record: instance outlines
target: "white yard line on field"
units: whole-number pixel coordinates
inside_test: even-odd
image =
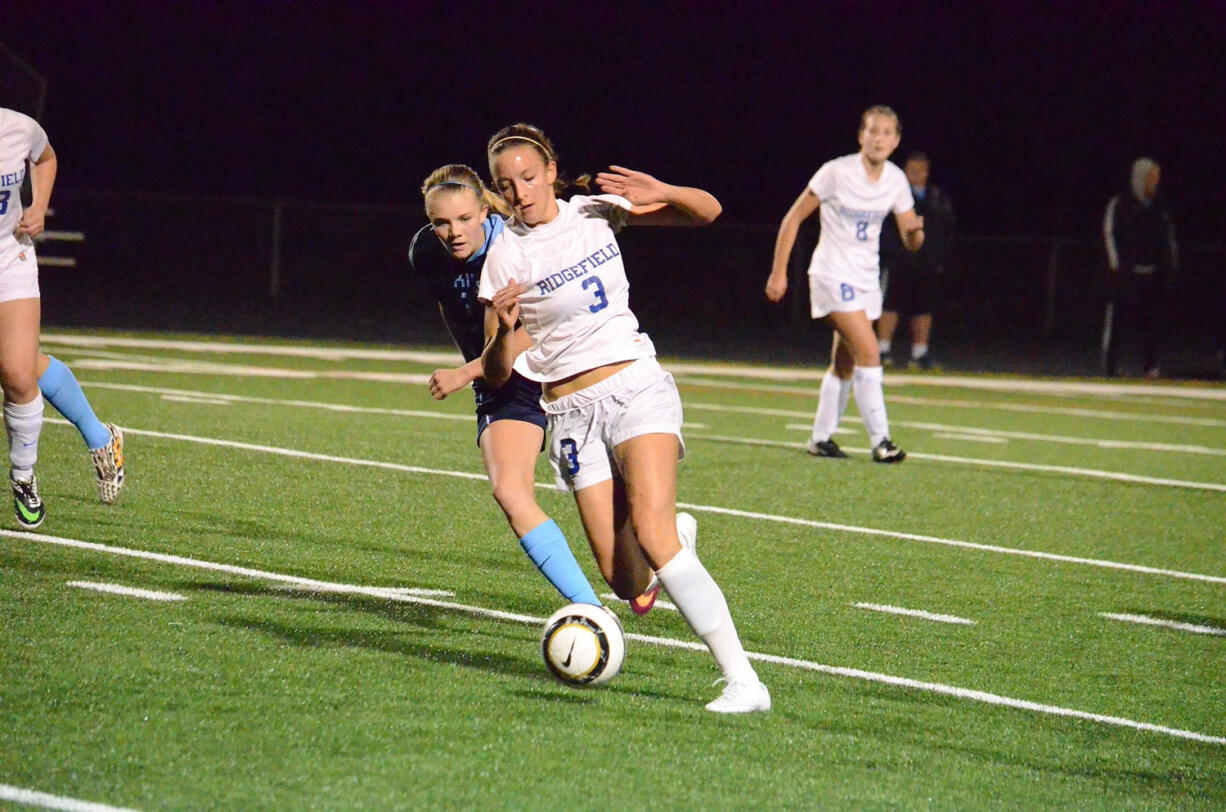
[[[1048,405],[913,397],[889,393],[888,402],[979,410],[992,410],[1038,414],[1061,415],[1106,420],[1142,422],[1211,427],[1226,427],[1226,419],[1173,415],[1159,415],[1086,408]],[[816,387],[771,386],[718,380],[678,377],[677,382],[680,387],[701,387],[795,395],[816,399],[819,393]]]
[[[128,597],[132,597],[155,601],[182,601],[187,600],[186,596],[174,593],[149,590],[108,583],[81,581],[69,581],[66,585],[68,586]]]
[[[1009,441],[1005,438],[980,435],[944,432],[935,432],[932,436],[937,439],[943,439],[967,442],[974,442],[990,444],[1007,444]]]
[[[463,361],[457,351],[427,351],[353,348],[195,340],[73,335],[50,332],[40,336],[43,344],[84,348],[109,347],[170,350],[184,352],[302,357],[331,361],[362,360],[397,362],[434,363],[456,366]],[[896,386],[942,387],[1074,396],[1113,397],[1124,395],[1147,395],[1168,398],[1226,401],[1226,391],[1219,387],[1197,387],[1166,384],[1084,381],[926,374],[921,376],[889,375],[887,385]],[[676,375],[717,375],[736,378],[783,381],[819,381],[825,370],[811,367],[794,367],[739,365],[716,362],[698,363],[670,361],[665,366]]]
[[[117,807],[105,804],[81,800],[22,788],[0,783],[0,800],[31,806],[67,812],[137,812],[137,810],[125,807]]]
[[[277,367],[260,367],[247,365],[216,363],[169,359],[164,362],[115,361],[95,359],[75,359],[72,366],[78,369],[139,371],[161,374],[192,374],[301,379],[333,379],[371,381],[393,383],[423,385],[429,382],[430,375],[413,373],[372,372],[343,370],[302,370]]]
[[[1073,436],[1003,430],[915,421],[891,420],[889,424],[902,428],[909,428],[981,438],[985,441],[1016,439],[1093,447],[1106,449],[1141,450],[1216,456],[1226,456],[1226,449],[1197,445],[1187,445],[1087,438]],[[786,424],[786,429],[811,431],[811,424]],[[686,403],[686,408],[697,408],[692,404]],[[807,416],[800,412],[797,416]]]
[[[1199,634],[1218,636],[1226,636],[1226,629],[1209,626],[1165,620],[1142,615],[1122,613],[1121,614],[1100,612],[1099,616],[1108,619],[1138,624],[1155,626]]]
[[[680,508],[770,522],[948,546],[957,548],[1073,564],[1195,581],[1226,584],[1226,577],[1065,555],[865,527],[852,526],[793,517],[755,512],[717,506],[678,502]],[[376,468],[407,473],[449,477],[485,482],[486,474],[465,472],[330,455],[266,445],[140,429],[124,426],[125,435],[142,436],[257,452],[318,461]],[[538,489],[557,490],[555,483],[537,483]]]
[[[906,457],[922,460],[1031,471],[1088,477],[1150,486],[1171,487],[1219,492],[1226,492],[1226,483],[1203,482],[1152,477],[1095,469],[973,458],[908,451]],[[706,434],[688,434],[686,440],[698,439],[724,443],[798,449],[804,448],[795,442]],[[869,454],[868,448],[843,447],[844,451]]]
[[[202,401],[214,400],[232,403],[255,403],[267,405],[309,408],[345,413],[368,414],[475,422],[474,414],[457,414],[452,412],[416,410],[363,406],[334,403],[240,395],[212,393],[200,391],[104,382],[81,381],[82,385],[88,388],[94,388],[155,394],[168,399],[198,399]]]
[[[198,391],[115,383],[80,381],[83,387],[157,394],[165,400],[203,405],[228,405],[234,403],[257,403],[267,405],[311,408],[336,412],[465,421],[475,423],[475,414],[456,414],[451,412],[415,410],[351,405],[335,403],[227,394],[220,394]],[[704,430],[708,428],[708,424],[687,422],[682,423],[683,428],[693,430]]]
[[[324,581],[168,554],[21,531],[0,530],[0,536],[26,541],[224,573],[260,580],[299,585],[322,592],[364,595],[386,600],[434,607],[475,616],[539,626],[545,622],[543,618],[404,594],[399,591]],[[1226,746],[1226,737],[1074,709],[1040,703],[939,683],[927,682],[875,672],[827,665],[802,659],[747,651],[751,659],[837,676],[939,694],[982,703],[1161,734],[1177,738]],[[695,641],[658,637],[629,633],[626,638],[639,642],[706,653],[706,645]]]
[[[977,621],[952,615],[928,612],[924,610],[907,609],[895,606],[862,602],[852,603],[854,607],[876,612],[918,618],[931,621],[959,625],[976,625]]]

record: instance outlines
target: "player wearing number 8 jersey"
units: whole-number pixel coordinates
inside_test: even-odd
[[[495,334],[482,357],[487,382],[504,381],[513,370],[542,383],[542,402],[549,419],[551,462],[572,490],[595,558],[605,579],[623,599],[641,594],[656,578],[715,657],[728,684],[720,697],[706,705],[713,712],[734,713],[769,710],[770,698],[743,649],[722,591],[690,548],[682,545],[678,530],[687,516],[675,517],[677,463],[684,452],[681,436],[682,405],[672,377],[656,363],[654,347],[628,306],[629,286],[615,234],[623,225],[701,225],[715,220],[722,207],[704,190],[667,185],[644,173],[614,166],[595,179],[606,195],[556,198],[560,186],[555,151],[543,131],[519,123],[492,136],[487,149],[495,187],[512,207],[514,220],[492,246],[478,287]],[[532,344],[521,352],[512,339],[515,324],[520,321]]]
[[[896,114],[888,107],[874,105],[863,113],[859,132],[860,152],[828,161],[815,174],[784,217],[778,233],[772,270],[766,286],[768,300],[779,301],[787,291],[786,265],[800,224],[820,207],[821,235],[808,269],[812,318],[828,318],[835,330],[831,365],[822,380],[819,402],[808,449],[815,456],[846,457],[831,437],[853,391],[868,434],[875,462],[900,462],[906,455],[891,441],[883,393],[880,354],[871,323],[881,316],[882,300],[879,278],[879,239],[884,218],[894,212],[904,246],[914,252],[923,243],[923,221],[914,212],[914,201],[904,172],[887,159],[900,143],[901,126]]]

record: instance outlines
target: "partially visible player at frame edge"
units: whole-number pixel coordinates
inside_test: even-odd
[[[490,245],[504,229],[505,203],[484,186],[476,171],[464,165],[451,164],[436,169],[424,181],[421,190],[429,223],[417,232],[410,245],[409,258],[413,271],[424,279],[439,304],[441,315],[466,363],[456,368],[435,370],[428,381],[431,395],[439,401],[471,383],[476,403],[477,440],[493,493],[524,551],[560,594],[570,602],[601,604],[573,554],[560,527],[539,506],[535,499],[535,463],[544,443],[546,420],[540,405],[541,385],[515,373],[500,387],[485,383],[480,358],[486,343],[484,305],[477,301],[477,287]],[[526,342],[520,329],[514,339]]]
[[[820,208],[821,234],[808,269],[812,319],[827,318],[834,329],[832,361],[824,376],[808,450],[815,457],[846,458],[832,436],[853,392],[870,440],[873,461],[884,463],[901,462],[906,454],[891,441],[882,385],[882,369],[879,348],[871,323],[882,315],[882,295],[879,276],[879,238],[884,218],[893,211],[905,249],[916,252],[923,243],[923,218],[916,215],[910,187],[903,171],[888,159],[901,142],[901,122],[890,107],[872,106],[862,114],[859,132],[860,152],[828,161],[819,168],[782,220],[776,242],[773,265],[765,290],[769,301],[779,302],[787,291],[787,264],[800,224]]]
[[[40,388],[40,375],[55,373],[49,382],[59,388],[65,381],[51,357],[39,355],[41,307],[37,262],[32,238],[43,232],[58,164],[44,129],[28,115],[0,107],[0,381],[4,394],[4,418],[10,446],[10,481],[18,524],[27,529],[38,528],[46,517],[46,507],[41,498],[34,470],[43,421],[44,403]],[[33,196],[29,208],[21,206],[21,188],[28,172]],[[49,367],[39,368],[46,357]]]
[[[772,702],[743,649],[723,592],[691,549],[697,525],[687,513],[675,517],[677,467],[685,449],[681,438],[682,406],[673,378],[656,362],[654,346],[629,308],[629,286],[615,234],[624,225],[705,225],[721,213],[719,201],[701,189],[668,185],[644,173],[615,166],[595,178],[604,195],[556,198],[563,187],[552,143],[539,128],[519,123],[499,131],[489,140],[488,155],[494,186],[512,207],[513,220],[493,244],[478,288],[495,331],[483,359],[487,382],[505,381],[514,371],[543,383],[543,405],[549,419],[551,462],[573,493],[593,553],[604,578],[623,599],[661,584],[693,630],[707,644],[727,683],[721,695],[705,706],[715,713],[768,711]],[[516,340],[515,326],[522,322],[530,347]]]

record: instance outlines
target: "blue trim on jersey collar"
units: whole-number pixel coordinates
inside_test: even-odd
[[[491,243],[503,230],[505,223],[502,217],[497,215],[490,215],[482,224],[483,230],[485,237],[482,247],[465,261],[472,262],[482,257]]]
[[[921,187],[911,186],[913,198],[920,200],[925,200],[927,192],[927,187]]]

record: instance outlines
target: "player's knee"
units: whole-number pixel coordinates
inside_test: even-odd
[[[513,477],[495,479],[492,483],[492,494],[495,500],[506,514],[511,517],[536,507],[532,483],[525,483]]]
[[[12,403],[27,403],[34,399],[39,393],[37,378],[33,375],[33,370],[5,370],[0,375],[0,386],[2,386],[5,400]]]

